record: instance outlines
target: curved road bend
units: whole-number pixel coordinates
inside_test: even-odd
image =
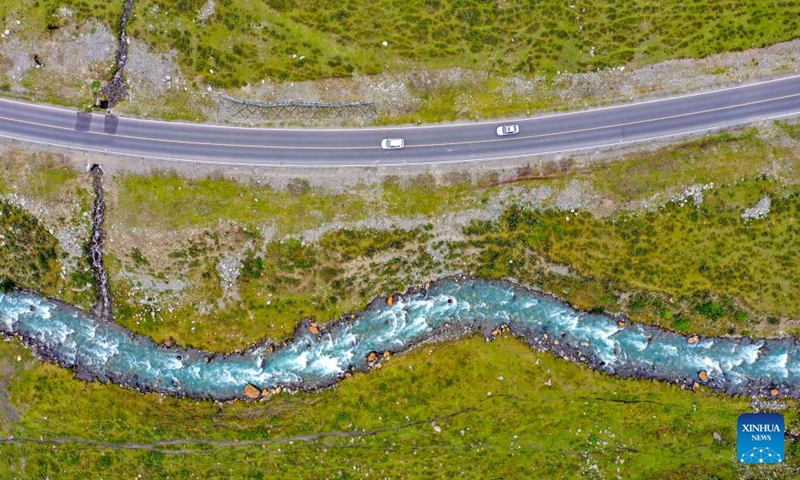
[[[409,127],[363,128],[340,129],[248,128],[167,122],[89,114],[61,108],[0,99],[0,136],[26,141],[79,149],[161,159],[235,165],[343,166],[397,165],[489,160],[598,147],[707,130],[750,122],[761,119],[800,114],[800,75],[732,88],[626,105],[515,120]],[[519,135],[501,138],[495,135],[496,126],[511,122],[520,124]],[[380,148],[381,138],[404,137],[406,149],[386,151]]]

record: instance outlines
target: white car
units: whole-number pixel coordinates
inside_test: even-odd
[[[404,140],[396,138],[387,138],[382,140],[381,145],[382,149],[400,149],[404,147]]]
[[[519,125],[515,124],[510,125],[504,125],[497,127],[496,132],[497,136],[503,136],[514,135],[519,133]]]

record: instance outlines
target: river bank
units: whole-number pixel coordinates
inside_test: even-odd
[[[800,357],[800,347],[794,338],[759,340],[747,338],[704,338],[679,334],[655,327],[632,323],[621,317],[582,312],[551,296],[505,281],[490,281],[456,276],[411,289],[406,293],[374,299],[363,311],[349,314],[323,328],[307,321],[300,324],[293,337],[278,345],[263,340],[243,351],[219,355],[195,349],[155,344],[152,340],[62,302],[40,297],[30,292],[16,291],[0,296],[0,326],[5,334],[17,336],[41,357],[74,370],[81,380],[93,379],[171,395],[222,400],[237,398],[257,398],[281,391],[316,391],[331,387],[354,372],[380,368],[381,360],[431,341],[453,340],[481,331],[489,340],[507,331],[522,338],[534,348],[612,375],[679,383],[687,388],[696,388],[701,384],[729,394],[787,396],[800,398],[800,367],[794,359]]]

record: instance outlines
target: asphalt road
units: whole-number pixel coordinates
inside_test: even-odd
[[[424,164],[503,159],[608,146],[703,131],[765,119],[800,114],[800,75],[777,80],[659,100],[574,112],[514,120],[408,127],[329,129],[272,128],[260,129],[168,122],[89,114],[61,108],[0,99],[0,136],[50,145],[150,158],[236,165],[345,166]],[[387,151],[380,148],[381,139],[389,137],[404,138],[405,149]],[[520,133],[514,136],[497,137],[495,127],[505,123],[519,123]]]

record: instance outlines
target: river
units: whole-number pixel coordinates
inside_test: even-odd
[[[674,381],[690,387],[696,382],[729,393],[766,394],[776,388],[781,394],[800,398],[800,349],[795,338],[774,339],[722,338],[687,336],[652,326],[636,324],[608,315],[582,312],[553,297],[508,282],[450,277],[402,295],[376,299],[363,311],[318,329],[303,322],[288,345],[275,347],[263,341],[239,354],[214,355],[205,351],[160,345],[102,318],[65,303],[22,290],[0,293],[0,332],[18,337],[42,357],[74,370],[79,378],[114,382],[147,391],[156,391],[172,395],[220,399],[243,398],[246,386],[251,384],[250,393],[263,389],[289,389],[312,390],[329,387],[354,370],[366,370],[385,355],[402,352],[420,343],[435,339],[453,339],[480,332],[490,338],[505,330],[524,339],[531,346],[613,375]]]

